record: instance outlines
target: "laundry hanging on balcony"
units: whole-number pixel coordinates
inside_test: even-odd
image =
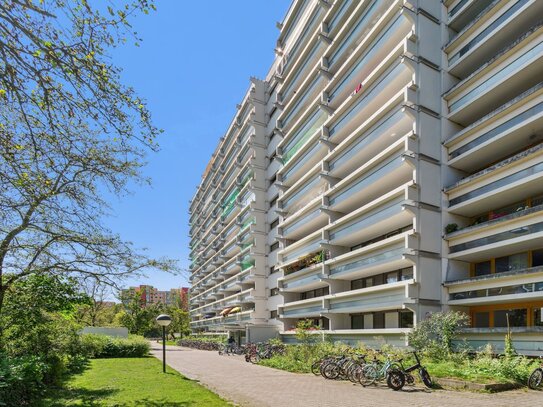
[[[229,308],[227,308],[222,311],[221,311],[219,315],[224,316],[228,315],[233,308],[231,307]]]
[[[241,311],[241,308],[239,307],[234,307],[234,309],[233,307],[229,313],[230,314],[236,313]]]

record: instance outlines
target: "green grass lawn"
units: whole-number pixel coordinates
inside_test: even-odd
[[[119,407],[138,406],[186,407],[199,406],[219,407],[232,405],[196,382],[184,377],[169,367],[166,374],[162,373],[162,363],[153,357],[143,358],[95,359],[90,362],[89,368],[79,375],[75,375],[65,384],[64,388],[50,393],[43,401],[42,406],[47,407],[74,406],[115,406]]]

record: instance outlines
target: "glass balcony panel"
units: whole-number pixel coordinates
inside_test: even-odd
[[[287,262],[300,257],[301,256],[309,254],[320,250],[321,238],[319,237],[315,239],[290,252],[283,254],[282,258],[282,262]]]
[[[449,58],[449,65],[452,65],[464,55],[479,44],[493,32],[509,18],[531,0],[518,0],[517,2],[498,18],[464,46],[456,53]]]
[[[307,193],[313,189],[319,187],[317,186],[323,182],[317,175],[311,181],[306,183],[305,186],[300,189],[285,200],[283,200],[283,206],[282,204],[283,209],[287,209],[295,202],[304,197],[307,197]],[[291,212],[293,211],[288,211]]]
[[[282,158],[283,164],[286,164],[294,155],[315,133],[327,119],[327,114],[322,110],[317,108],[307,120],[305,124],[299,129],[285,145],[283,148],[284,154],[283,152]]]
[[[353,2],[355,0],[344,0],[334,16],[328,23],[328,30],[331,31],[335,28],[337,24],[345,14],[347,11],[349,7]]]
[[[319,305],[311,307],[298,308],[292,309],[285,309],[283,312],[284,315],[287,316],[299,315],[315,313],[316,312],[322,311],[322,307],[319,303]]]
[[[363,174],[362,179],[356,182],[349,187],[330,197],[330,205],[334,205],[344,200],[363,189],[369,185],[377,181],[387,173],[396,169],[403,165],[403,161],[401,156],[400,156],[390,158],[383,163],[368,174]]]
[[[305,216],[289,225],[287,227],[283,228],[283,235],[286,236],[290,234],[300,227],[306,224],[319,217],[321,214],[320,210],[317,209],[309,214],[308,216]]]
[[[373,0],[362,13],[357,23],[353,26],[345,37],[341,41],[339,46],[329,58],[329,65],[332,67],[338,60],[341,55],[344,55],[348,48],[354,49],[366,36],[376,24],[385,12],[392,4],[395,0]]]
[[[338,227],[336,231],[330,233],[330,240],[333,244],[334,239],[340,239],[368,226],[381,221],[390,217],[397,213],[399,208],[398,205],[405,200],[402,196],[391,201],[385,206],[376,208],[364,214],[360,217],[343,226]]]
[[[297,159],[296,164],[291,167],[286,171],[282,174],[283,181],[286,181],[294,174],[303,166],[307,163],[307,161],[314,157],[318,154],[319,150],[324,150],[323,146],[319,142],[315,142],[313,146],[308,150],[300,157]]]
[[[341,166],[350,160],[354,156],[366,148],[370,144],[380,137],[387,135],[391,129],[395,129],[400,121],[407,116],[402,111],[398,111],[380,123],[362,137],[349,148],[335,158],[330,161],[329,165],[331,171]]]
[[[281,119],[282,126],[287,127],[291,120],[302,108],[306,107],[310,97],[314,97],[316,90],[322,82],[324,78],[320,75],[317,75],[315,79],[304,89],[303,94],[290,109],[289,113],[285,117]]]
[[[455,15],[469,0],[462,0],[448,12],[448,17],[449,19]]]
[[[480,96],[488,90],[492,88],[505,79],[510,74],[524,65],[533,58],[541,55],[543,51],[543,42],[541,42],[513,61],[505,66],[498,72],[474,88],[449,106],[449,112],[452,112],[467,104]]]
[[[524,121],[528,120],[537,115],[543,113],[543,101],[522,113],[512,118],[491,130],[479,136],[475,139],[450,153],[450,158],[452,159],[461,155],[471,150],[484,143],[516,126]]]
[[[449,201],[449,206],[452,207],[463,202],[476,198],[482,195],[526,178],[543,172],[543,163],[539,163],[537,164],[493,182],[462,195]]]
[[[330,274],[336,275],[353,271],[378,264],[383,263],[390,260],[402,255],[405,250],[404,246],[389,250],[385,250],[378,252],[374,252],[350,262],[341,265],[335,266],[330,267]]]
[[[317,7],[313,12],[310,17],[307,23],[304,24],[304,29],[297,38],[294,44],[288,51],[288,57],[283,70],[286,70],[297,57],[302,45],[304,44],[309,35],[313,33],[318,25],[319,21],[319,17],[321,16],[323,9],[322,7]]]
[[[543,231],[543,222],[526,226],[478,239],[468,242],[452,246],[450,246],[450,253],[454,253],[484,246],[495,243],[517,238],[519,237],[537,233]]]
[[[524,294],[543,291],[543,282],[536,282],[538,283],[533,283],[513,285],[508,286],[485,289],[465,291],[466,292],[451,293],[449,297],[452,300],[461,300],[475,298],[481,298],[507,295]]]
[[[306,70],[314,65],[318,56],[323,52],[326,47],[325,43],[321,41],[317,41],[311,50],[300,65],[300,69],[298,69],[294,77],[289,80],[289,82],[281,91],[284,100],[287,101],[291,97],[293,92],[296,88],[300,79],[305,77]]]
[[[375,84],[369,92],[361,97],[343,114],[341,118],[332,125],[329,130],[330,139],[338,132],[358,114],[365,108],[368,102],[373,99],[391,83],[395,79],[400,76],[408,70],[406,66],[402,64],[398,64],[387,74],[380,79],[378,83]]]
[[[351,80],[358,74],[361,69],[363,69],[367,72],[371,72],[382,60],[378,59],[371,65],[367,63],[377,54],[382,51],[384,44],[394,35],[396,31],[404,22],[404,18],[400,16],[394,22],[373,44],[369,50],[365,52],[359,60],[349,71],[343,79],[330,93],[329,97],[332,102],[337,95],[342,93],[346,86],[350,84]]]
[[[292,20],[288,28],[284,34],[283,39],[284,37],[283,42],[287,42],[294,29],[297,25],[299,22],[298,20],[300,19],[307,7],[311,2],[308,0],[302,0],[301,5],[296,12],[296,13],[292,18]]]

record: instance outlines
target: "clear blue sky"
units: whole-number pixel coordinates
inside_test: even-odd
[[[129,45],[113,53],[114,62],[124,69],[123,82],[134,87],[148,102],[156,125],[165,130],[159,141],[161,148],[159,153],[149,155],[145,174],[153,178],[152,187],[135,187],[133,195],[111,203],[116,216],[108,220],[110,228],[139,247],[146,247],[152,256],[165,256],[179,260],[182,267],[188,268],[188,203],[201,179],[201,175],[219,139],[227,128],[248,86],[250,76],[265,77],[274,56],[274,48],[278,33],[275,23],[282,20],[292,0],[200,0],[196,1],[162,0],[157,2],[158,11],[135,19],[134,27],[143,39],[140,48]],[[163,289],[188,285],[186,274],[181,277],[153,271],[146,279],[132,279],[129,284],[147,283]]]

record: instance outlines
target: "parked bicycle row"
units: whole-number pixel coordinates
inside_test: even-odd
[[[196,340],[181,339],[183,340],[178,341],[178,345],[180,346],[192,348],[201,350],[218,351],[223,345],[219,342],[211,342]]]
[[[427,370],[421,364],[417,352],[412,352],[416,362],[411,366],[405,367],[402,358],[398,359],[394,359],[380,352],[375,352],[371,358],[367,355],[358,353],[357,354],[337,356],[328,356],[315,362],[311,369],[314,375],[322,375],[324,378],[332,380],[349,380],[354,383],[358,383],[365,387],[380,382],[386,383],[388,387],[396,391],[401,389],[406,385],[413,385],[415,381],[414,373],[416,372],[421,380],[428,388],[432,388],[432,380]]]
[[[254,364],[258,363],[261,359],[268,359],[276,355],[283,355],[286,351],[284,345],[265,343],[248,343],[245,347],[245,361],[250,362]]]

